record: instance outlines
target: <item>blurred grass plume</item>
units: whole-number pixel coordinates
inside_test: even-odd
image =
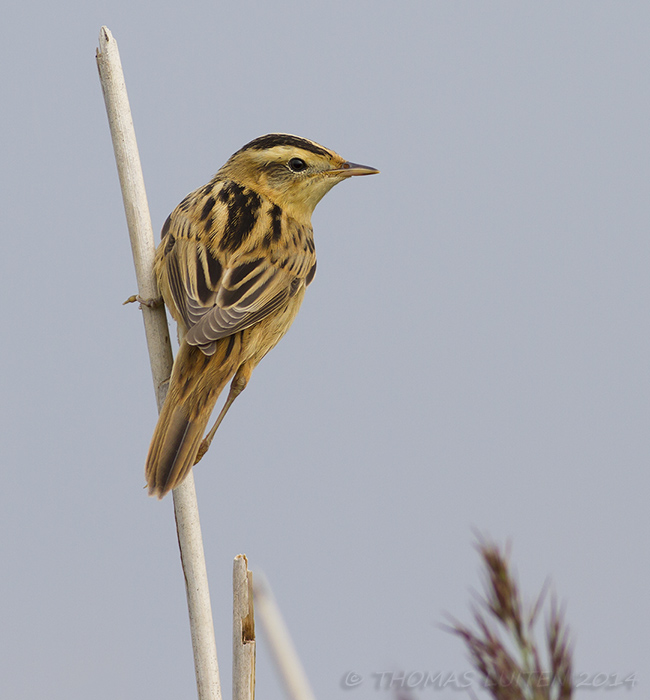
[[[545,629],[545,644],[541,647],[535,640],[534,632],[544,605],[548,587],[546,583],[533,606],[525,607],[509,563],[509,549],[502,551],[498,546],[479,537],[477,547],[484,565],[484,593],[472,607],[475,629],[452,619],[452,625],[446,628],[465,642],[472,664],[481,676],[483,686],[495,700],[569,700],[573,697],[572,656],[568,631],[563,614],[552,599]]]

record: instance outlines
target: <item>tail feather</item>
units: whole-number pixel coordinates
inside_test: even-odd
[[[168,491],[173,489],[183,481],[193,466],[209,416],[209,414],[198,420],[190,420],[181,407],[174,407],[167,416],[161,415],[152,439],[145,470],[150,495],[162,498]]]
[[[228,357],[229,353],[219,352],[219,346],[215,355],[207,356],[198,348],[182,342],[175,362],[168,392],[153,435],[146,462],[145,473],[150,495],[161,498],[169,491],[177,487],[186,477],[194,464],[210,416],[220,393],[233,375],[237,365]]]

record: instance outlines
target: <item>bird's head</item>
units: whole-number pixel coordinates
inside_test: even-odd
[[[217,176],[233,180],[262,194],[296,218],[308,221],[316,205],[333,186],[345,179],[354,176],[379,173],[378,169],[349,162],[334,152],[307,139],[287,134],[269,134],[255,139],[235,153],[220,170]]]

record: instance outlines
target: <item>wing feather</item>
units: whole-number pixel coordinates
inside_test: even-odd
[[[173,212],[165,225],[162,242],[156,255],[156,272],[161,290],[174,318],[184,325],[187,343],[200,346],[207,355],[215,351],[215,341],[255,324],[283,305],[305,281],[315,264],[313,245],[297,245],[297,236],[307,236],[311,244],[311,230],[285,219],[286,235],[274,237],[271,249],[263,243],[274,225],[273,220],[268,214],[273,205],[263,206],[253,223],[254,232],[242,238],[240,247],[223,246],[223,235],[236,214],[219,194],[219,187],[224,183],[215,182],[212,189],[202,188],[191,195]],[[211,207],[211,216],[205,212],[208,200]],[[205,225],[206,220],[212,221],[209,230]]]

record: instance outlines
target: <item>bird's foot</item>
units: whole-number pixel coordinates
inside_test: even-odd
[[[198,463],[207,452],[209,448],[211,440],[210,440],[206,439],[203,439],[199,447],[196,458],[195,457],[194,466]]]
[[[160,297],[149,299],[145,299],[138,295],[132,295],[122,304],[124,305],[137,302],[140,304],[140,308],[145,305],[148,308],[153,309],[157,308],[163,304],[163,299]]]

